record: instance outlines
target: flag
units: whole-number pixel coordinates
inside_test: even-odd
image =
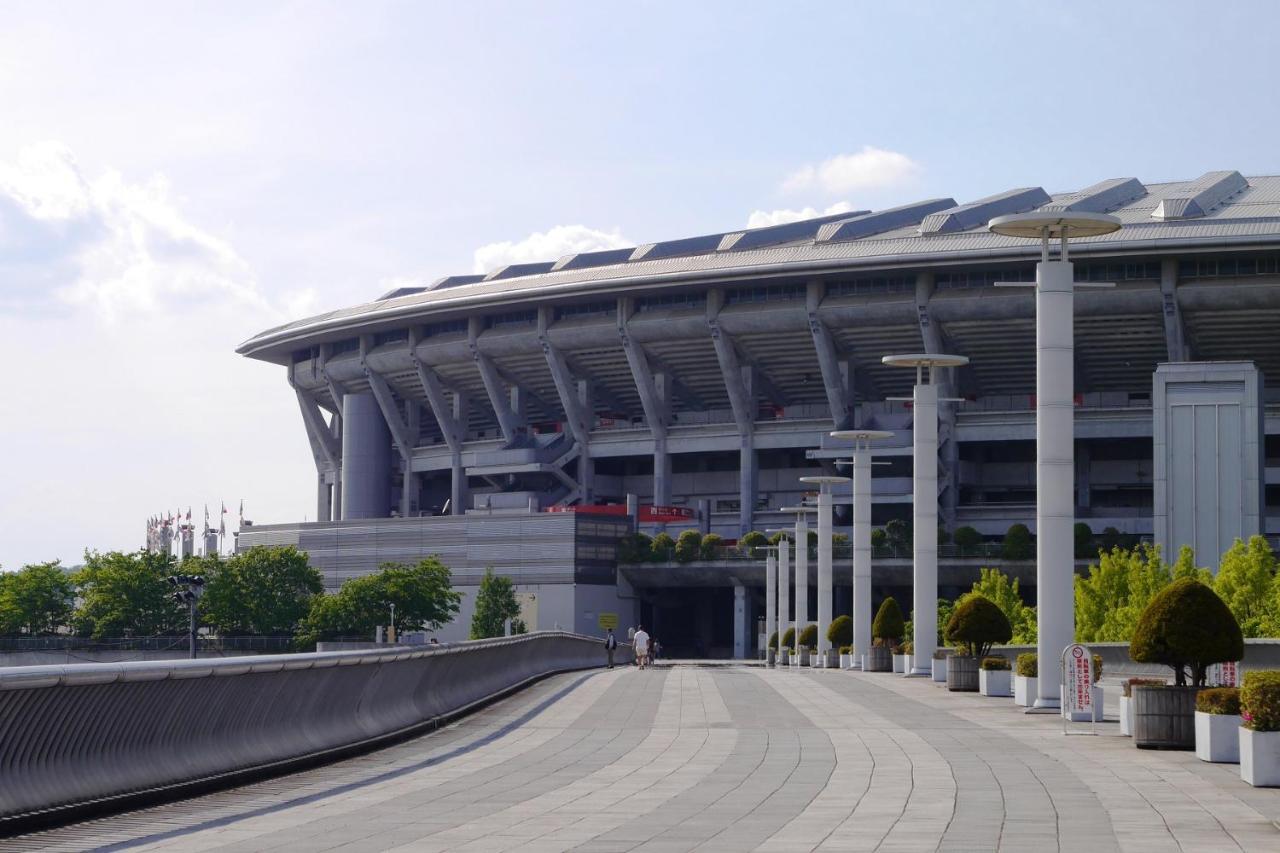
[[[207,503],[204,508],[204,528],[203,532],[206,537],[210,531],[209,520],[209,515]]]
[[[243,499],[240,499],[239,506],[239,526],[241,529],[244,525]]]
[[[220,519],[219,532],[219,537],[224,537],[226,534],[226,518],[227,510],[223,501]]]

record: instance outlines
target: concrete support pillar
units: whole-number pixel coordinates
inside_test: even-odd
[[[753,530],[755,504],[758,487],[758,462],[752,432],[740,434],[740,478],[739,489],[740,511],[740,536]]]
[[[664,425],[662,428],[653,430],[654,440],[653,466],[654,470],[653,489],[653,505],[670,506],[672,497],[671,492],[672,469],[671,456],[668,450],[667,431]],[[655,395],[664,411],[669,407],[669,377],[665,374],[653,374]]]
[[[778,611],[777,603],[778,569],[778,556],[772,549],[766,556],[766,583],[765,626],[766,660],[768,639],[773,633],[778,631],[777,619]]]
[[[459,434],[451,444],[451,482],[450,515],[464,515],[470,498],[465,470],[462,460],[462,439],[469,416],[467,396],[458,393],[453,396],[451,412],[453,425],[454,423]]]
[[[746,589],[741,583],[735,583],[733,588],[734,592],[734,659],[745,659],[748,647],[747,633],[749,629],[747,608]]]
[[[792,582],[790,568],[790,544],[786,538],[781,538],[778,545],[778,608],[777,612],[778,622],[777,626],[779,651],[783,648],[782,638],[788,628],[792,626],[791,617],[790,591]]]
[[[1036,422],[1037,450],[1037,496],[1036,531],[1038,627],[1038,655],[1046,676],[1038,679],[1035,708],[1060,708],[1060,686],[1053,669],[1064,648],[1074,640],[1073,579],[1074,471],[1073,422],[1074,415],[1073,264],[1068,261],[1041,261],[1037,266],[1036,312],[1037,399]]]
[[[317,498],[316,517],[317,521],[326,521],[331,520],[331,487],[327,480],[327,474],[320,471],[317,475]]]
[[[342,514],[343,519],[385,518],[389,513],[391,454],[391,434],[373,393],[348,393],[343,396],[342,476],[343,481]]]
[[[937,529],[938,525],[937,434],[938,386],[931,384],[916,384],[913,397],[913,559],[914,567],[913,590],[913,674],[931,676],[932,657],[937,645]]]
[[[808,526],[807,513],[801,511],[797,516],[795,539],[795,611],[796,647],[798,651],[800,633],[809,623],[808,587],[809,583],[808,558]]]

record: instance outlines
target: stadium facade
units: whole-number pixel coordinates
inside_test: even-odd
[[[1077,281],[1115,285],[1077,292],[1075,328],[1076,517],[1097,532],[1109,527],[1171,546],[1194,544],[1207,564],[1237,535],[1280,532],[1280,397],[1264,377],[1280,378],[1280,179],[1220,171],[1172,184],[1113,178],[1068,194],[1024,186],[963,204],[949,198],[513,265],[482,275],[457,275],[265,331],[242,345],[239,353],[285,367],[316,463],[317,523],[254,526],[239,544],[296,543],[307,549],[333,586],[384,561],[440,552],[468,588],[487,564],[512,576],[538,605],[536,622],[596,631],[600,613],[618,613],[621,622],[685,619],[726,627],[739,651],[755,642],[742,630],[763,597],[763,575],[755,566],[617,568],[613,543],[637,519],[642,529],[697,527],[730,538],[794,521],[782,508],[804,499],[803,475],[836,471],[847,450],[827,437],[832,428],[893,430],[875,474],[873,524],[911,517],[911,373],[882,364],[883,355],[946,352],[969,357],[969,365],[946,371],[939,437],[939,518],[948,531],[967,524],[991,538],[1035,517],[1034,293],[1002,284],[1032,281],[1040,246],[987,231],[992,217],[1035,210],[1110,213],[1124,223],[1118,233],[1072,241]],[[646,508],[622,517],[555,511],[627,504]],[[977,566],[944,559],[942,581],[960,584]],[[721,647],[724,632],[715,626],[697,645]],[[884,578],[901,577],[901,562],[884,560]],[[836,527],[848,524],[847,486]]]

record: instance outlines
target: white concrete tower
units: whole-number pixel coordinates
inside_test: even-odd
[[[765,657],[767,665],[772,663],[771,657],[772,653],[768,648],[769,636],[777,630],[777,600],[778,560],[775,550],[769,549],[766,558],[766,602],[765,625]]]
[[[1074,390],[1073,265],[1068,258],[1068,238],[1096,236],[1117,231],[1122,225],[1116,217],[1099,213],[1075,212],[1034,212],[997,217],[988,224],[991,231],[1003,235],[1041,240],[1041,259],[1036,269],[1036,398],[1037,486],[1036,533],[1038,636],[1038,657],[1043,675],[1037,681],[1037,699],[1031,711],[1053,711],[1060,708],[1060,688],[1055,665],[1065,647],[1074,641],[1074,550],[1073,545],[1074,507]],[[1060,258],[1050,262],[1050,239],[1060,238]]]
[[[932,658],[937,646],[937,590],[938,580],[937,557],[938,509],[938,408],[939,400],[936,368],[957,367],[969,363],[964,356],[933,354],[886,355],[882,360],[885,365],[915,368],[916,376],[912,399],[913,409],[913,632],[912,675],[932,677]]]
[[[808,514],[814,511],[815,507],[803,506],[783,507],[782,512],[794,512],[796,516],[793,545],[794,549],[794,614],[795,640],[792,651],[798,652],[800,634],[809,623],[808,618]]]
[[[806,476],[799,478],[801,483],[819,485],[817,513],[818,539],[817,594],[817,648],[819,655],[820,666],[827,666],[827,654],[832,646],[827,635],[831,620],[833,597],[833,573],[832,540],[833,502],[832,487],[837,484],[849,482],[849,478],[841,476]]]
[[[852,441],[854,446],[851,465],[852,485],[852,550],[853,554],[852,577],[852,610],[854,658],[854,668],[861,668],[860,660],[871,644],[871,627],[873,619],[871,608],[871,514],[872,507],[870,442],[892,437],[892,432],[873,430],[841,430],[829,434],[835,439]]]
[[[777,613],[778,651],[782,649],[782,638],[790,624],[790,594],[791,576],[789,562],[790,545],[784,538],[779,543],[777,551],[778,581],[778,596]]]

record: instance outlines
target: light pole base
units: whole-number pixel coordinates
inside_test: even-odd
[[[932,679],[932,668],[931,665],[929,669],[924,669],[913,667],[906,677],[913,678],[928,678]]]
[[[1024,714],[1061,714],[1061,708],[1060,699],[1044,698],[1046,699],[1037,699],[1034,705],[1025,709]]]

